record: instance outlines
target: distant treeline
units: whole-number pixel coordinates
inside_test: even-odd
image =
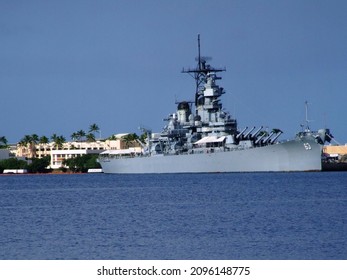
[[[50,164],[50,156],[42,158],[34,158],[27,160],[23,160],[15,158],[11,158],[2,160],[0,160],[0,174],[6,169],[26,169],[28,173],[48,173],[53,171],[52,169],[48,168]],[[98,155],[93,155],[87,154],[85,155],[79,156],[70,159],[64,160],[63,164],[68,167],[60,167],[60,171],[64,172],[68,171],[75,172],[86,172],[90,169],[95,168],[101,168],[101,167],[97,160]]]

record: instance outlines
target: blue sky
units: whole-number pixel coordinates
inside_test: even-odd
[[[201,54],[213,57],[211,65],[227,67],[220,82],[227,92],[223,99],[223,106],[238,119],[239,127],[262,125],[271,128],[280,128],[285,132],[281,139],[291,139],[299,129],[305,118],[304,101],[309,101],[309,115],[311,128],[329,127],[338,142],[347,144],[347,0],[263,0],[196,0],[154,1],[116,0],[50,1],[0,0],[0,97],[1,103],[0,136],[6,136],[10,142],[17,142],[26,134],[36,134],[49,137],[53,134],[64,135],[68,140],[72,133],[78,130],[88,130],[90,124],[97,123],[104,138],[116,133],[133,132],[141,134],[137,127],[142,125],[159,132],[164,125],[163,119],[176,110],[175,100],[194,100],[194,81],[189,75],[180,73],[183,67],[194,67],[197,53],[197,34],[201,34]]]

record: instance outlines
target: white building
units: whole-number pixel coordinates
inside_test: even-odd
[[[35,157],[38,158],[42,158],[47,156],[51,156],[50,168],[55,169],[59,168],[64,167],[63,163],[64,159],[67,159],[88,154],[98,154],[106,150],[118,150],[127,148],[132,147],[140,147],[140,145],[137,141],[133,141],[130,143],[126,143],[122,137],[123,137],[129,134],[118,134],[114,135],[116,140],[98,140],[93,142],[81,141],[77,141],[67,142],[63,143],[61,147],[57,147],[57,145],[53,142],[45,144],[40,143],[35,145],[29,144],[25,146],[18,144],[15,151],[16,157],[29,158]]]
[[[88,154],[98,154],[104,151],[105,150],[100,149],[96,150],[86,149],[76,149],[72,150],[52,150],[50,156],[51,154],[51,160],[50,167],[53,169],[57,169],[63,167],[64,167],[63,162],[66,159],[72,158]]]

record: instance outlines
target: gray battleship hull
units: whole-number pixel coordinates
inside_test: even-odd
[[[162,155],[142,157],[122,158],[117,159],[113,158],[104,159],[100,161],[104,173],[132,174],[161,173],[203,173],[226,172],[280,172],[303,171],[321,171],[321,156],[322,146],[316,143],[312,137],[308,139],[296,139],[289,141],[272,145],[241,150],[236,150],[225,152],[210,152],[176,155]]]

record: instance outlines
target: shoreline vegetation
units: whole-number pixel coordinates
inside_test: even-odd
[[[35,175],[33,176],[48,175],[77,175],[90,174],[92,173],[82,172],[70,172],[72,171],[64,172],[59,172],[54,171],[54,172],[36,173],[27,173],[17,174],[11,173],[3,174],[5,173],[0,173],[0,176],[13,176],[17,175],[24,176],[30,176]]]
[[[62,167],[58,169],[52,169],[48,168],[50,164],[50,155],[40,159],[36,158],[27,159],[28,161],[15,158],[0,160],[0,174],[3,174],[4,170],[26,170],[25,174],[70,174],[87,173],[89,169],[97,169],[102,167],[97,160],[98,155],[87,154],[85,155],[79,156],[65,160],[63,164],[67,167]],[[7,174],[11,175],[14,173],[9,173]]]
[[[0,159],[0,176],[5,169],[16,170],[22,169],[26,170],[25,174],[46,174],[70,174],[87,173],[89,169],[101,169],[101,166],[97,160],[98,154],[83,154],[64,159],[60,168],[56,169],[51,168],[51,155],[49,151],[65,149],[64,145],[69,143],[63,135],[58,136],[55,132],[51,137],[42,136],[40,137],[36,134],[26,135],[16,144],[17,148],[17,152],[15,157]],[[119,139],[114,134],[107,138],[101,138],[101,132],[99,127],[96,123],[89,125],[89,129],[87,132],[82,129],[72,133],[70,137],[72,142],[83,143],[90,143],[91,145],[95,142],[102,142],[121,139],[126,147],[130,147],[133,143],[137,143],[138,139],[144,143],[146,136],[146,134],[139,136],[134,133],[125,134]],[[5,136],[0,136],[0,149],[9,149],[10,146]],[[73,145],[68,149],[76,149]],[[42,150],[44,153],[42,156]]]

